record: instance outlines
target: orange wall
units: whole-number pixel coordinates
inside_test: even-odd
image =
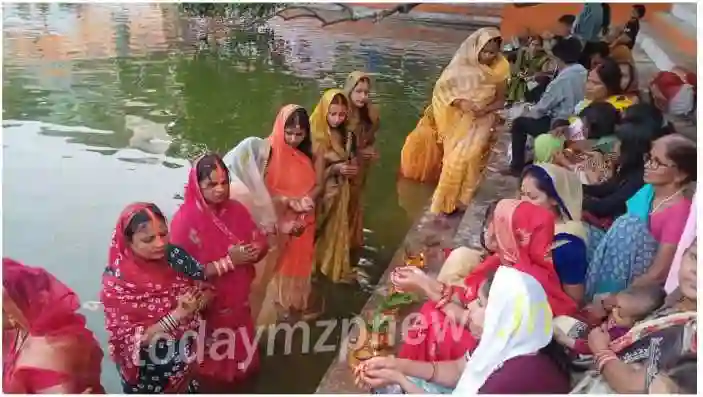
[[[538,5],[526,7],[516,7],[511,4],[505,4],[502,11],[501,34],[506,38],[530,34],[540,34],[546,31],[552,30],[556,24],[559,17],[565,14],[569,14],[578,15],[582,7],[581,3],[546,3]],[[611,11],[611,24],[624,24],[629,18],[632,5],[637,3],[610,3]],[[645,20],[648,21],[656,12],[665,11],[670,11],[671,7],[671,3],[644,3],[646,7],[646,13]]]

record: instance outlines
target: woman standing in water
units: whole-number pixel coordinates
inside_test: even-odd
[[[320,272],[336,283],[351,283],[355,278],[350,261],[351,232],[350,220],[355,217],[356,208],[351,208],[351,183],[359,174],[355,135],[345,127],[350,103],[340,89],[330,89],[325,92],[313,112],[310,120],[314,151],[324,158],[324,193],[318,202],[317,217],[316,266]]]
[[[286,321],[296,314],[307,320],[317,317],[321,312],[322,307],[315,307],[315,303],[311,300],[311,277],[313,269],[315,249],[315,202],[321,191],[324,164],[322,156],[313,156],[309,117],[305,109],[297,105],[287,105],[280,110],[268,140],[271,150],[265,178],[266,184],[276,203],[281,237],[281,251],[274,280],[277,292],[274,300]]]
[[[439,181],[432,200],[431,211],[436,214],[443,213],[448,214],[465,209],[475,192],[490,152],[490,146],[494,139],[492,132],[496,120],[494,112],[504,107],[506,84],[510,71],[509,62],[500,54],[501,42],[500,32],[494,28],[482,28],[470,35],[457,51],[452,60],[436,82],[431,103],[416,128],[407,138],[401,153],[401,176],[423,182]]]
[[[230,254],[233,269],[214,280],[215,295],[204,316],[206,321],[207,343],[226,347],[225,351],[209,348],[198,370],[204,384],[211,390],[228,390],[238,382],[247,378],[258,369],[259,359],[254,341],[255,335],[249,300],[251,284],[255,277],[254,265],[266,255],[268,248],[265,234],[258,228],[251,215],[243,205],[229,198],[230,177],[226,167],[219,155],[211,153],[198,158],[191,169],[185,195],[185,201],[175,214],[171,224],[173,243],[183,248],[201,263],[213,262]],[[214,330],[228,329],[228,331],[212,334]]]
[[[25,266],[9,258],[3,258],[3,296],[2,300],[3,314],[3,392],[15,394],[75,394],[79,393],[102,394],[106,393],[100,383],[101,363],[103,354],[93,333],[87,329],[85,317],[77,312],[80,307],[79,299],[74,292],[48,272],[40,268]]]
[[[363,245],[363,191],[366,183],[368,169],[372,160],[378,158],[378,153],[375,148],[376,133],[379,129],[380,123],[377,107],[370,100],[371,80],[369,75],[359,71],[354,71],[348,77],[344,87],[344,91],[350,103],[349,112],[346,124],[348,130],[355,134],[359,156],[359,172],[356,178],[352,181],[350,206],[353,210],[350,225],[352,233],[351,240],[352,248],[357,248]]]
[[[184,338],[185,332],[196,332],[200,316],[199,311],[207,302],[209,295],[196,286],[195,281],[204,279],[205,273],[202,266],[181,249],[170,245],[166,220],[161,211],[152,203],[136,203],[128,206],[122,211],[114,231],[108,257],[108,263],[102,277],[101,301],[104,307],[106,329],[109,335],[108,344],[111,357],[117,366],[121,379],[124,393],[193,393],[198,391],[198,384],[193,378],[192,369],[184,356],[194,349],[193,342]]]

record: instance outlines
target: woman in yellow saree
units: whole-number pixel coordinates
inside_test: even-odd
[[[350,202],[351,216],[350,223],[352,248],[359,248],[363,243],[363,193],[371,161],[379,157],[374,146],[376,135],[380,125],[379,113],[377,107],[370,101],[369,94],[372,87],[370,76],[361,71],[353,71],[347,78],[344,88],[344,92],[350,102],[346,124],[346,128],[355,135],[358,154],[359,172],[356,178],[351,181],[351,198]]]
[[[348,283],[353,281],[355,276],[350,263],[351,229],[350,220],[357,216],[353,213],[359,208],[351,208],[351,183],[357,176],[359,171],[356,147],[356,136],[345,126],[350,103],[341,89],[330,89],[325,92],[310,117],[314,153],[324,158],[324,190],[317,203],[316,224],[316,241],[315,266],[324,275],[336,283]]]
[[[413,132],[407,138],[401,154],[401,175],[424,182],[436,177],[439,170],[439,183],[432,198],[431,212],[436,213],[452,213],[458,209],[464,209],[475,193],[493,141],[493,128],[496,118],[492,112],[504,108],[506,84],[510,71],[509,63],[500,53],[501,41],[500,32],[495,28],[483,28],[476,31],[465,40],[443,72],[435,85],[431,104]]]

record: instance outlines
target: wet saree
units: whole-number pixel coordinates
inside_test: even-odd
[[[422,182],[430,182],[439,181],[432,207],[433,212],[452,212],[457,201],[467,202],[472,196],[489,152],[491,131],[496,118],[491,114],[479,117],[463,112],[451,103],[458,99],[468,100],[478,107],[486,106],[494,101],[498,86],[505,84],[510,72],[510,65],[504,57],[500,56],[492,68],[478,63],[478,55],[482,48],[491,40],[501,36],[496,28],[482,28],[470,35],[459,48],[450,63],[441,74],[435,85],[431,102],[415,129],[408,136],[401,152],[400,176]]]
[[[493,215],[499,252],[489,257],[476,267],[471,272],[464,280],[464,286],[453,286],[453,301],[459,305],[466,306],[477,298],[479,289],[490,274],[501,266],[510,266],[535,278],[545,290],[549,304],[555,316],[575,313],[577,307],[575,302],[563,291],[549,254],[553,239],[555,219],[550,211],[526,202],[515,200],[500,200]],[[443,311],[436,309],[436,302],[427,302],[421,309],[419,315],[420,320],[410,328],[406,340],[411,341],[403,345],[399,353],[399,357],[420,361],[435,361],[454,360],[473,350],[478,342],[467,329],[452,329],[460,326],[449,321]]]
[[[268,322],[260,314],[266,298],[267,288],[274,276],[280,251],[280,239],[277,226],[278,220],[274,203],[264,180],[271,149],[268,140],[256,137],[248,137],[243,140],[222,158],[230,173],[231,180],[230,187],[230,198],[244,205],[261,229],[267,233],[269,249],[265,257],[254,265],[256,276],[251,286],[250,303],[252,316],[258,324],[262,322]]]
[[[326,175],[322,197],[318,199],[316,215],[316,243],[315,266],[320,272],[334,282],[347,282],[353,277],[350,254],[352,232],[350,222],[357,208],[351,208],[351,183],[349,179],[340,175]],[[356,157],[353,132],[345,129],[346,137],[342,142],[335,139],[331,134],[327,120],[327,113],[334,97],[338,95],[344,95],[342,91],[337,89],[332,89],[325,92],[311,115],[311,131],[313,139],[314,152],[324,156],[326,171],[334,164],[350,161],[355,161]]]
[[[249,353],[255,333],[249,300],[252,282],[255,277],[255,269],[253,265],[261,260],[268,250],[265,234],[258,228],[251,215],[243,205],[233,200],[228,200],[213,207],[205,201],[199,186],[196,169],[202,156],[193,163],[186,188],[184,202],[175,214],[171,223],[171,242],[183,248],[201,263],[208,263],[225,257],[231,245],[254,243],[262,247],[261,256],[250,263],[236,265],[234,269],[211,281],[216,293],[203,315],[206,322],[206,345],[210,346],[215,343],[228,347],[227,354],[208,348],[203,361],[198,368],[198,375],[203,378],[210,384],[230,385],[247,378],[259,368],[259,356],[255,348]],[[236,336],[232,344],[230,335],[233,331]],[[226,329],[231,332],[213,332],[219,329]],[[233,349],[228,345],[234,345]]]
[[[315,228],[315,211],[298,213],[285,204],[277,205],[279,224],[296,221],[306,225],[304,232],[298,237],[280,233],[281,251],[274,280],[276,292],[274,300],[284,308],[303,310],[307,308],[311,287],[311,278],[314,260]],[[280,110],[276,118],[272,132],[268,139],[271,149],[271,154],[267,169],[265,181],[269,191],[274,197],[299,200],[307,196],[316,185],[316,175],[312,160],[302,152],[292,147],[285,142],[284,126],[289,117],[300,107],[296,105],[287,105]]]
[[[346,124],[346,128],[353,133],[356,139],[357,152],[360,152],[373,147],[376,139],[375,135],[379,128],[380,122],[378,110],[376,106],[369,102],[366,106],[367,118],[365,121],[362,117],[361,112],[355,105],[351,104]],[[352,209],[350,223],[352,248],[357,248],[363,245],[363,192],[366,184],[368,172],[371,162],[360,156],[358,159],[359,163],[359,173],[351,182],[350,209]],[[349,98],[352,92],[361,79],[365,79],[371,81],[370,76],[360,71],[353,71],[347,78],[344,88],[345,95]]]
[[[78,313],[81,304],[76,294],[44,269],[26,266],[8,258],[3,258],[3,333],[3,393],[22,394],[105,394],[100,382],[101,364],[103,353],[94,335],[86,326],[85,317]]]

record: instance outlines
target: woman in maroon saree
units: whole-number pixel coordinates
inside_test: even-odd
[[[194,162],[185,191],[185,200],[174,216],[171,225],[171,237],[173,244],[183,248],[200,263],[210,263],[228,255],[232,258],[233,270],[213,279],[214,297],[203,314],[206,322],[206,351],[197,371],[204,389],[226,391],[238,383],[245,380],[258,370],[259,359],[255,341],[255,331],[249,303],[251,284],[255,276],[254,265],[266,255],[268,249],[266,235],[260,230],[247,210],[242,204],[229,198],[229,174],[226,166],[218,155],[212,153],[201,157]]]
[[[3,258],[3,392],[23,394],[75,394],[80,393],[105,394],[100,382],[102,351],[92,332],[86,328],[85,317],[76,311],[81,307],[76,294],[44,269],[25,266],[11,259]]]

